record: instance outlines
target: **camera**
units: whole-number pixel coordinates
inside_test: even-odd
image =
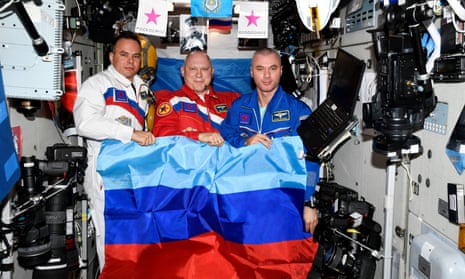
[[[300,30],[299,21],[296,16],[296,7],[294,1],[286,0],[275,1],[272,5],[272,10],[273,12],[271,22],[272,31],[273,35],[273,42],[276,49],[284,49],[290,46],[297,46],[300,42],[300,38],[299,34]]]
[[[336,183],[324,182],[320,182],[313,197],[319,213],[319,222],[315,230],[314,237],[319,243],[319,249],[314,262],[312,271],[318,271],[320,277],[314,276],[310,278],[338,278],[342,279],[357,278],[362,278],[367,279],[374,278],[378,251],[381,246],[381,226],[373,220],[374,206],[364,200],[359,198],[357,192]]]
[[[378,152],[386,154],[404,149],[410,150],[410,146],[419,145],[421,141],[412,133],[424,127],[424,119],[434,110],[437,100],[434,94],[431,81],[426,70],[426,54],[421,44],[421,34],[425,31],[420,24],[423,20],[431,19],[433,11],[424,3],[414,3],[406,8],[396,5],[390,5],[386,13],[386,22],[383,28],[371,30],[375,56],[377,60],[377,91],[371,103],[363,103],[363,117],[366,128],[373,128],[381,134],[376,136],[373,143],[373,149]]]
[[[8,225],[13,233],[14,247],[17,251],[19,265],[26,269],[33,269],[33,279],[48,278],[67,278],[74,273],[79,272],[79,262],[74,233],[74,214],[76,185],[83,182],[85,169],[87,165],[87,153],[85,148],[77,146],[69,146],[62,143],[47,147],[46,154],[47,160],[39,160],[34,156],[26,156],[21,158],[21,178],[17,186],[17,196],[13,203],[15,214],[12,219],[12,223]]]
[[[34,156],[30,157],[22,157],[21,162],[21,178],[19,187],[17,192],[18,196],[17,202],[23,205],[28,204],[29,209],[15,217],[13,220],[12,226],[15,232],[19,265],[25,268],[31,268],[37,265],[45,263],[51,256],[51,246],[49,233],[45,218],[45,205],[39,196],[44,189],[42,172],[39,168],[39,163]]]

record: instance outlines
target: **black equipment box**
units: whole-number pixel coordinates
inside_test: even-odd
[[[460,82],[465,81],[465,55],[451,55],[449,56],[444,56],[439,58],[435,60],[434,65],[432,76],[433,80],[437,82]]]

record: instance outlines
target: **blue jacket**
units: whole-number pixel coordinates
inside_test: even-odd
[[[271,138],[287,136],[298,136],[297,129],[300,125],[300,121],[308,117],[312,111],[306,104],[287,93],[280,87],[279,88],[267,106],[263,121],[261,121],[259,108],[258,97],[256,90],[249,94],[243,95],[234,101],[230,108],[226,117],[221,126],[221,133],[223,138],[233,146],[238,147],[244,146],[246,139],[254,134],[261,133],[266,135]]]
[[[221,126],[221,136],[234,147],[240,147],[244,146],[246,139],[254,134],[261,133],[266,135],[271,138],[290,136],[298,136],[297,129],[300,125],[301,120],[305,119],[313,112],[306,104],[287,93],[280,87],[267,106],[263,121],[261,121],[258,99],[258,95],[255,90],[250,94],[242,95],[232,103],[227,115]],[[307,185],[305,193],[305,201],[313,194],[316,185],[319,180],[319,164],[310,161],[306,161],[306,167],[308,172]]]

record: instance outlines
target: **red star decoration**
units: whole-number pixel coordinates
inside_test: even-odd
[[[257,24],[257,19],[261,18],[259,17],[261,16],[255,16],[254,14],[254,10],[252,10],[251,13],[251,15],[245,17],[248,19],[248,25],[246,26],[251,26],[249,25],[254,24],[255,26],[259,26]]]

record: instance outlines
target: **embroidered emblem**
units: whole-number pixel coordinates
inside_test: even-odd
[[[188,127],[184,129],[183,128],[182,132],[197,132],[197,129],[196,129],[192,127]]]
[[[240,124],[249,125],[251,121],[251,114],[249,113],[245,113],[241,112],[239,115],[239,122]]]
[[[170,103],[166,102],[163,102],[158,106],[157,113],[158,116],[165,116],[171,113],[173,109]]]
[[[131,126],[132,121],[131,120],[131,119],[126,116],[123,115],[115,119],[118,122],[126,126]]]
[[[227,112],[228,110],[228,108],[226,104],[219,104],[215,106],[215,108],[216,112],[221,113]]]
[[[114,91],[114,101],[117,102],[128,102],[128,98],[126,92],[124,90],[120,90],[116,89]]]
[[[196,112],[197,110],[197,105],[192,103],[182,103],[182,107],[185,112]]]
[[[288,121],[290,118],[290,112],[288,110],[284,110],[282,111],[278,111],[273,113],[272,116],[272,122],[277,122]]]

